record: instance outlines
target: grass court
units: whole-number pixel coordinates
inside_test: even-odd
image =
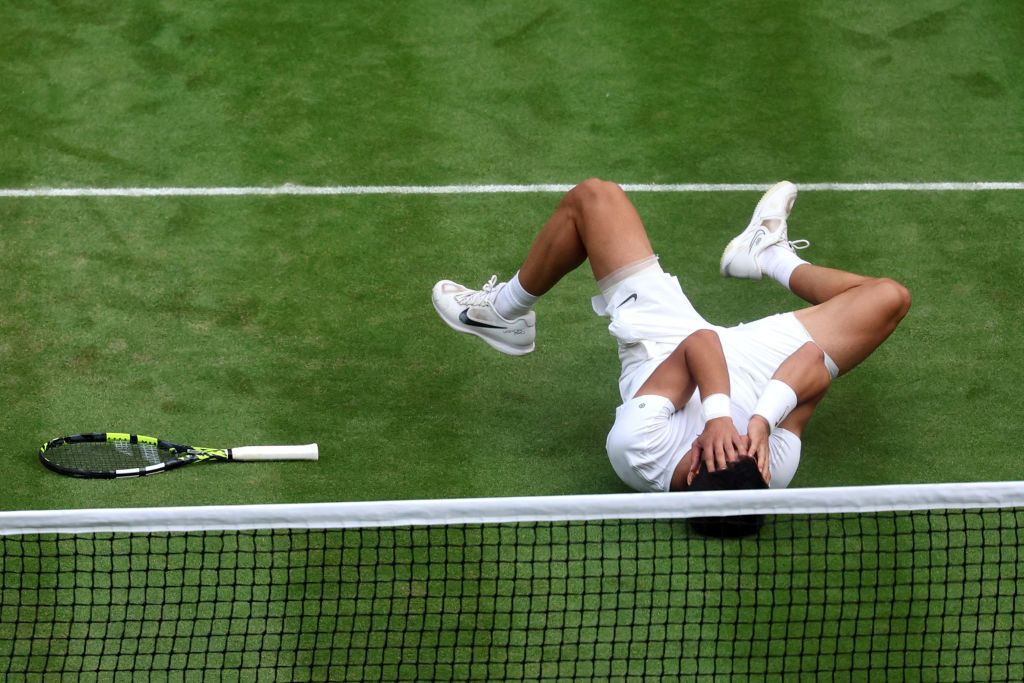
[[[12,3],[0,23],[0,75],[7,95],[0,107],[0,189],[333,186],[572,183],[594,175],[626,183],[686,183],[1020,181],[1024,155],[1021,14],[1006,2],[915,2],[852,7],[844,3],[517,3],[131,3]],[[602,448],[617,402],[615,345],[588,305],[595,288],[585,268],[575,273],[540,304],[537,353],[510,359],[443,327],[429,304],[429,287],[444,276],[474,285],[513,275],[529,241],[557,202],[557,193],[536,193],[330,196],[0,197],[0,400],[5,509],[282,502],[622,492]],[[1020,441],[1023,273],[1019,232],[1024,192],[804,192],[791,219],[790,236],[811,239],[813,262],[896,278],[911,288],[915,305],[900,329],[866,364],[834,385],[807,432],[795,487],[1013,479],[1021,473],[1012,451]],[[728,324],[795,307],[797,300],[770,283],[724,281],[716,273],[720,249],[747,222],[757,191],[632,194],[658,253],[710,321]],[[320,442],[321,462],[202,466],[129,482],[74,481],[49,474],[34,459],[39,443],[64,433],[105,430],[147,433],[202,445]]]

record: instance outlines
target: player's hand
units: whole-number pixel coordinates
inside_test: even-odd
[[[750,439],[749,454],[755,457],[759,469],[766,483],[770,482],[770,457],[769,444],[770,428],[768,422],[762,416],[756,415],[749,420],[747,431],[747,435]]]
[[[702,459],[710,473],[725,468],[727,463],[748,452],[747,441],[737,431],[731,417],[722,417],[708,421],[705,425],[704,431],[694,442],[695,451],[688,480],[689,485],[698,469]]]

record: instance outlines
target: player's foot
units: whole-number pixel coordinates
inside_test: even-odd
[[[497,277],[493,276],[480,290],[471,290],[450,280],[443,280],[435,284],[432,293],[433,305],[445,323],[458,332],[475,335],[500,352],[511,355],[522,355],[532,352],[535,347],[535,313],[531,310],[523,316],[509,320],[504,318],[495,311],[494,302],[496,295],[506,283],[497,283]]]
[[[792,182],[782,181],[768,189],[758,203],[747,227],[726,246],[721,259],[720,268],[721,276],[759,280],[762,276],[762,270],[756,258],[766,249],[777,244],[792,251],[796,248],[804,248],[810,244],[805,240],[789,242],[787,230],[787,220],[794,204],[797,194],[797,188]]]

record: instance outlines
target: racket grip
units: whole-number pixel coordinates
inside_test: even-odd
[[[278,446],[253,446],[239,447],[230,449],[231,459],[243,461],[272,460],[318,460],[318,447],[316,443],[304,445]]]

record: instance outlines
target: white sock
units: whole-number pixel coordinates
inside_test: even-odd
[[[808,263],[794,252],[780,244],[775,244],[764,250],[758,257],[758,263],[763,273],[772,278],[788,289],[790,278],[794,270],[799,266]]]
[[[499,290],[493,303],[495,311],[505,319],[510,320],[523,316],[531,310],[540,297],[529,293],[522,286],[519,279],[519,272]]]

